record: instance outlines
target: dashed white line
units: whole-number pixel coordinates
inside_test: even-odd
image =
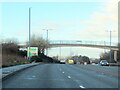
[[[33,76],[31,77],[35,77],[37,76]]]
[[[68,78],[71,78],[69,75]]]
[[[62,73],[64,73],[63,71]]]
[[[82,88],[86,88],[81,85],[78,87]]]

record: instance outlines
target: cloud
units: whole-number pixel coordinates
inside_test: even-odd
[[[106,22],[117,22],[118,20],[118,2],[106,2],[105,5],[100,9],[102,9],[100,13],[96,12],[92,15],[93,18],[104,23],[104,22],[108,23]]]
[[[102,6],[104,7],[100,7],[98,11],[92,13],[90,19],[88,20],[86,20],[80,23],[81,24],[86,28],[82,28],[81,32],[80,30],[78,30],[76,31],[76,35],[78,35],[77,38],[79,35],[79,39],[80,37],[85,38],[87,39],[89,36],[89,39],[93,39],[94,38],[99,40],[102,39],[100,40],[104,39],[104,38],[109,36],[109,33],[105,31],[111,31],[109,30],[116,31],[112,33],[112,37],[117,40],[114,41],[117,41],[118,31],[118,11],[117,6],[118,8],[118,3],[116,2],[107,2]]]
[[[65,22],[49,21],[40,21],[40,22],[38,21],[34,23],[33,24],[33,31],[36,33],[40,33],[46,35],[46,32],[41,29],[53,29],[55,34],[59,33],[59,34],[63,33],[63,34],[65,33],[66,34],[66,38],[63,39],[68,39],[68,38],[76,40],[75,39],[91,40],[89,39],[94,40],[103,40],[108,37],[109,37],[109,33],[107,32],[105,32],[110,30],[117,31],[112,33],[112,37],[116,39],[117,40],[115,37],[117,37],[118,33],[117,35],[118,29],[118,17],[117,6],[117,2],[104,2],[104,5],[100,6],[98,10],[92,13],[89,18],[91,19],[87,20],[83,20],[85,21],[79,20],[80,21],[82,22],[78,22],[78,20],[64,21]],[[63,37],[62,35],[61,37]],[[84,27],[81,27],[82,26]]]

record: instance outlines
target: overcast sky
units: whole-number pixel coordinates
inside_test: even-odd
[[[21,43],[22,43],[28,40],[28,10],[30,6],[31,8],[31,34],[35,34],[44,38],[46,38],[46,31],[41,29],[51,29],[53,30],[49,30],[49,40],[75,40],[96,41],[108,41],[109,43],[109,32],[106,32],[110,30],[115,31],[113,32],[112,33],[112,42],[117,42],[118,40],[118,2],[5,2],[1,4],[2,6],[1,10],[2,14],[2,29],[1,38],[15,38]],[[96,49],[79,47],[74,48],[73,47],[71,52],[69,47],[66,48],[62,48],[62,56],[69,56],[70,52],[76,55],[85,55],[91,57],[99,57],[100,53],[104,51],[103,49]],[[59,55],[59,48],[54,48],[49,50],[49,55]]]

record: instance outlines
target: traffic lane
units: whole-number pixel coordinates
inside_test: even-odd
[[[107,68],[116,69],[120,69],[120,67],[118,66],[102,66],[99,64],[94,64],[94,65],[103,67]],[[91,63],[91,65],[92,65],[92,64]]]
[[[112,68],[108,66],[104,66],[90,65],[76,65],[76,66],[84,69],[91,70],[101,73],[107,74],[111,76],[117,77],[118,79],[119,75],[118,73],[120,72],[120,71],[119,67],[113,68]]]
[[[83,69],[82,70],[79,66],[79,68],[74,66],[75,65],[70,65],[72,66],[68,65],[71,66],[69,68],[71,68],[71,70],[69,69],[68,68],[68,66],[63,68],[63,71],[66,72],[67,75],[69,72],[69,76],[70,76],[74,79],[72,80],[76,80],[76,82],[81,83],[82,81],[82,85],[85,85],[85,87],[90,88],[105,88],[114,87],[115,88],[116,87],[117,89],[118,85],[118,78],[114,78],[110,76],[107,76],[102,73],[94,72],[96,71],[91,71]],[[91,85],[91,82],[95,82],[93,83]],[[76,72],[80,72],[81,73],[76,73]]]
[[[116,77],[117,78],[109,76],[102,73],[100,73],[90,70],[85,69],[78,67],[77,67],[74,65],[70,65],[66,64],[68,65],[61,65],[63,66],[59,65],[59,69],[60,67],[62,71],[66,73],[63,73],[67,75],[65,76],[70,76],[73,81],[74,81],[79,85],[81,85],[86,88],[118,88],[118,78]]]
[[[119,70],[120,68],[120,67],[116,66],[100,66],[106,68]]]
[[[57,64],[43,64],[41,65],[40,65],[26,69],[20,72],[13,76],[12,76],[4,81],[3,81],[2,85],[3,83],[3,88],[79,88],[78,84],[69,78],[70,77],[65,76],[57,66],[59,65]]]

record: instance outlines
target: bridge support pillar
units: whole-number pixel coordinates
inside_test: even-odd
[[[114,60],[117,61],[117,51],[114,51]]]

